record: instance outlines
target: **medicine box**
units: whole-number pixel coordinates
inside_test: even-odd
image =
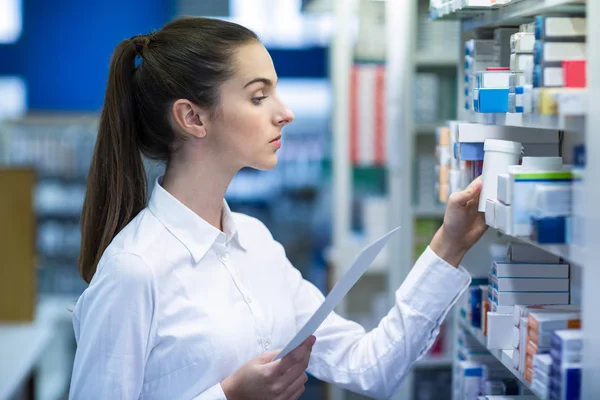
[[[511,243],[509,247],[507,256],[508,260],[514,262],[545,263],[556,264],[560,263],[560,257],[552,254],[532,245],[524,243]]]
[[[540,15],[536,17],[534,21],[535,25],[535,35],[536,39],[545,40],[573,38],[584,38],[587,34],[587,22],[586,18],[580,17],[565,17],[543,16]]]
[[[581,309],[579,305],[570,304],[564,305],[514,305],[514,321],[515,326],[520,326],[520,322],[524,317],[526,321],[530,312],[535,312],[539,314],[544,313],[562,313],[569,312],[580,313]]]
[[[541,65],[548,63],[559,63],[568,60],[583,60],[587,59],[587,45],[585,42],[581,43],[567,42],[553,42],[541,41],[537,40],[535,44],[534,51],[534,64]]]
[[[494,303],[500,306],[513,306],[517,304],[538,304],[542,303],[553,304],[568,304],[570,300],[569,292],[550,292],[552,293],[544,292],[500,292],[493,290]]]
[[[508,172],[513,184],[511,207],[512,219],[513,227],[512,231],[515,236],[528,236],[532,234],[531,218],[535,216],[536,209],[535,198],[536,187],[540,185],[571,185],[573,176],[572,171],[540,172]]]
[[[478,71],[476,76],[477,82],[477,88],[506,88],[510,86],[510,77],[511,73],[502,71]]]
[[[504,113],[508,112],[508,101],[509,89],[508,86],[505,88],[496,88],[492,89],[482,88],[473,90],[473,103],[474,111],[480,113]]]
[[[523,72],[527,70],[534,62],[534,54],[514,53],[510,55],[510,70],[513,72]]]
[[[562,330],[554,331],[553,334],[551,343],[553,348],[557,349],[561,352],[567,351],[568,352],[573,352],[582,351],[583,347],[583,332],[578,329],[570,329],[568,330]]]
[[[569,278],[569,264],[537,263],[516,262],[498,261],[494,261],[492,269],[492,274],[498,278]],[[553,304],[551,303],[540,302],[538,303],[529,303],[532,304]],[[562,303],[554,303],[558,305]]]
[[[533,33],[519,32],[512,35],[511,38],[510,45],[511,53],[533,53],[535,42],[535,36]]]
[[[528,329],[530,337],[531,337],[533,333],[550,333],[556,330],[571,329],[581,329],[581,314],[577,312],[553,313],[545,313],[531,312],[528,317]]]
[[[537,88],[540,87],[565,87],[564,78],[564,72],[562,66],[546,66],[536,65],[533,70],[533,87]]]
[[[490,349],[512,349],[512,332],[513,326],[511,314],[501,314],[492,312],[488,312],[487,317],[488,330],[487,341],[487,347]]]
[[[496,204],[498,201],[494,199],[486,199],[485,216],[485,220],[487,225],[493,228],[497,228],[496,221]]]
[[[569,278],[561,279],[554,279],[508,278],[499,278],[493,277],[493,287],[500,292],[510,291],[521,292],[549,292],[553,291],[562,292],[569,291]]]

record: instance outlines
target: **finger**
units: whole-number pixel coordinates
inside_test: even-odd
[[[310,359],[311,352],[309,352],[302,361],[299,362],[286,371],[281,378],[282,384],[286,387],[292,384],[297,378],[299,376],[304,373],[308,366]]]
[[[311,336],[304,341],[304,342],[291,352],[279,360],[273,362],[274,373],[279,376],[283,375],[284,373],[294,365],[302,361],[305,355],[310,352],[314,343],[316,339],[314,336]]]
[[[289,385],[283,392],[281,398],[286,400],[291,399],[297,399],[299,397],[293,397],[296,395],[303,392],[304,386],[308,379],[306,373],[303,373],[295,379],[292,384]]]
[[[453,196],[455,200],[454,201],[460,206],[464,206],[471,200],[480,194],[482,187],[482,181],[481,176],[473,181],[469,185],[464,191],[458,192]]]
[[[305,391],[305,387],[303,384],[290,398],[290,400],[296,400],[300,398],[304,392]]]

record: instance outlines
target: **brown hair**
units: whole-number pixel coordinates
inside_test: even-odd
[[[148,35],[139,35],[120,42],[112,55],[104,103],[100,118],[98,136],[89,173],[81,220],[82,234],[78,271],[88,284],[94,275],[101,256],[115,236],[147,205],[146,177],[142,154],[152,159],[167,162],[174,151],[176,136],[170,124],[170,108],[175,101],[184,98],[208,110],[215,110],[219,103],[220,85],[235,73],[232,56],[239,46],[258,40],[257,35],[245,27],[221,20],[202,18],[184,18],[170,22],[161,29]]]

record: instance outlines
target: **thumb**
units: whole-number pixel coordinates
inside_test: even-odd
[[[472,181],[466,189],[460,192],[456,193],[455,200],[456,198],[456,203],[460,206],[464,206],[471,200],[477,197],[480,193],[482,189],[482,179],[483,178],[479,177]]]
[[[276,350],[274,351],[266,352],[257,357],[260,363],[264,363],[264,364],[272,362],[275,357],[279,354],[281,350]]]

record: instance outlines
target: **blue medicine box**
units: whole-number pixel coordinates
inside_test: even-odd
[[[508,113],[508,101],[510,89],[508,88],[482,88],[480,89],[474,89],[473,97],[474,99],[473,103],[475,112],[482,113]]]

